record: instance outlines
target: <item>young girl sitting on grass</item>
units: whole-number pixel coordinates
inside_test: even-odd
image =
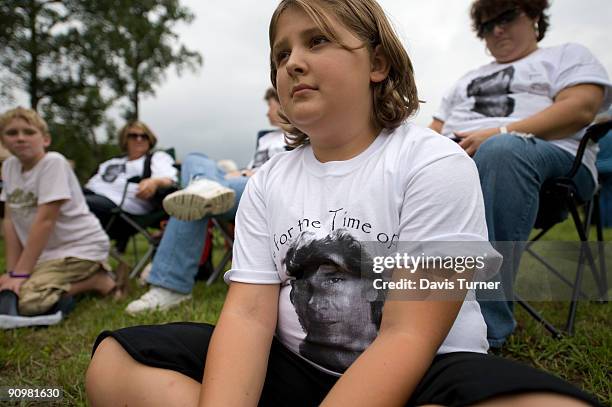
[[[283,0],[276,9],[270,24],[271,78],[278,94],[295,150],[272,157],[249,181],[239,206],[232,268],[224,278],[231,285],[217,326],[189,323],[133,327],[99,335],[85,383],[91,405],[314,406],[468,405],[484,402],[500,405],[583,405],[590,397],[561,380],[528,367],[487,355],[486,327],[472,292],[469,301],[386,301],[382,311],[361,278],[355,278],[358,240],[384,245],[399,241],[486,241],[487,235],[477,171],[472,161],[455,143],[405,121],[419,106],[411,62],[379,5],[374,0]]]

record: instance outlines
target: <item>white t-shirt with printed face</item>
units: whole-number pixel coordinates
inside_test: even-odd
[[[146,155],[134,160],[129,160],[125,157],[114,158],[106,161],[100,165],[98,171],[87,183],[85,187],[97,194],[104,196],[117,205],[121,204],[127,179],[137,176],[142,176],[144,170],[144,166]],[[168,154],[162,151],[158,151],[153,154],[151,160],[151,178],[169,178],[177,182],[177,170],[174,166],[174,159]],[[129,213],[139,215],[149,213],[152,209],[152,204],[148,200],[144,200],[137,197],[138,187],[138,183],[129,183],[125,199],[123,203],[122,208]]]
[[[453,133],[505,126],[533,115],[551,106],[559,92],[566,88],[580,84],[598,84],[604,86],[606,95],[602,110],[606,110],[612,100],[612,86],[604,67],[585,47],[575,44],[567,44],[559,46],[540,48],[526,57],[515,62],[504,64],[492,62],[464,75],[444,97],[440,107],[433,117],[444,122],[442,133],[449,136]],[[572,137],[549,141],[575,156],[584,131],[580,131]],[[596,177],[595,161],[597,152],[597,144],[591,144],[585,152],[583,162]]]
[[[236,221],[233,267],[225,276],[226,281],[281,285],[277,336],[288,348],[323,370],[341,374],[376,337],[380,320],[380,309],[372,305],[374,295],[355,278],[354,272],[359,266],[359,241],[373,241],[375,246],[388,247],[396,241],[479,241],[488,245],[483,203],[477,171],[473,162],[455,143],[429,130],[405,123],[390,134],[384,131],[362,154],[348,161],[320,163],[309,145],[271,158],[250,180],[241,199]],[[438,352],[443,353],[459,351],[486,352],[488,348],[485,325],[477,301],[465,301],[451,331]],[[467,295],[473,300],[473,291]]]
[[[61,206],[59,215],[47,243],[37,262],[72,257],[95,261],[103,261],[107,258],[110,245],[109,240],[96,217],[90,212],[77,179],[68,162],[62,155],[56,152],[48,152],[31,170],[22,172],[22,165],[16,157],[10,157],[3,164],[2,171],[4,183],[0,198],[10,208],[11,220],[21,244],[25,245],[39,205],[61,200],[66,200]]]

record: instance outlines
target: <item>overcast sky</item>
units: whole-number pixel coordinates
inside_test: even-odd
[[[159,137],[161,146],[176,146],[179,158],[191,151],[203,152],[214,158],[232,158],[240,165],[246,164],[252,155],[256,131],[269,127],[265,116],[266,106],[262,98],[265,91],[270,84],[269,77],[267,28],[270,18],[278,0],[233,0],[229,1],[195,0],[182,0],[197,17],[191,25],[177,27],[182,42],[192,49],[198,50],[204,58],[204,64],[197,74],[186,72],[179,79],[173,69],[169,71],[166,80],[158,87],[156,96],[143,99],[141,105],[141,119],[151,125]],[[427,125],[443,94],[465,72],[490,61],[483,43],[471,32],[468,11],[471,0],[379,0],[398,32],[413,62],[420,98],[426,102],[414,120],[419,124]],[[612,0],[553,0],[550,10],[550,28],[541,46],[555,45],[567,42],[575,42],[587,46],[604,65],[609,76],[612,72]]]

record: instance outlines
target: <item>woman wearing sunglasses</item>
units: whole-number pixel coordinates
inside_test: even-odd
[[[85,187],[86,197],[89,207],[100,220],[103,226],[107,224],[113,209],[120,205],[125,212],[138,215],[149,213],[154,206],[151,200],[159,188],[168,187],[177,181],[177,170],[174,166],[174,159],[168,154],[162,151],[151,153],[157,142],[157,138],[148,126],[140,121],[135,121],[126,124],[119,133],[119,146],[126,155],[105,161],[99,167],[97,172],[87,183]],[[132,229],[127,225],[117,224],[110,233],[111,237],[120,236],[130,237]],[[129,179],[134,177],[144,177],[139,183],[129,183],[125,189]]]
[[[548,0],[476,0],[471,7],[472,26],[478,37],[483,40],[493,61],[464,75],[444,97],[430,127],[440,133],[455,139],[476,162],[483,191],[489,237],[490,241],[526,241],[535,222],[541,185],[548,179],[565,175],[570,169],[584,130],[599,112],[605,110],[610,104],[612,93],[607,73],[599,61],[583,46],[571,43],[550,47],[540,47],[538,43],[543,39],[549,25],[547,12]],[[482,291],[479,300],[488,329],[488,339],[491,347],[500,348],[516,326],[512,310],[511,295],[499,292],[492,295],[498,301],[487,301]],[[594,192],[596,176],[595,162],[597,146],[589,145],[576,179],[581,197],[587,198]],[[506,293],[510,293],[521,250],[510,252],[504,247],[496,247],[506,258],[517,260],[504,262],[499,276]]]

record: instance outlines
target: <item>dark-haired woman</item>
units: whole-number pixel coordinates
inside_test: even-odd
[[[535,222],[541,185],[548,179],[564,175],[569,171],[585,128],[598,112],[606,109],[612,97],[611,85],[604,67],[584,46],[570,43],[551,47],[541,47],[537,44],[544,36],[548,27],[548,0],[477,0],[472,4],[471,15],[474,30],[495,60],[464,75],[443,99],[430,127],[442,134],[455,138],[468,154],[473,156],[479,170],[484,197],[489,239],[494,242],[526,242]],[[488,329],[488,339],[491,347],[500,348],[515,327],[512,308],[512,287],[522,245],[503,244],[496,247],[505,257],[500,276],[505,293],[479,292],[479,299]],[[597,176],[595,165],[597,145],[589,145],[576,178],[581,197],[586,198],[593,193]]]

